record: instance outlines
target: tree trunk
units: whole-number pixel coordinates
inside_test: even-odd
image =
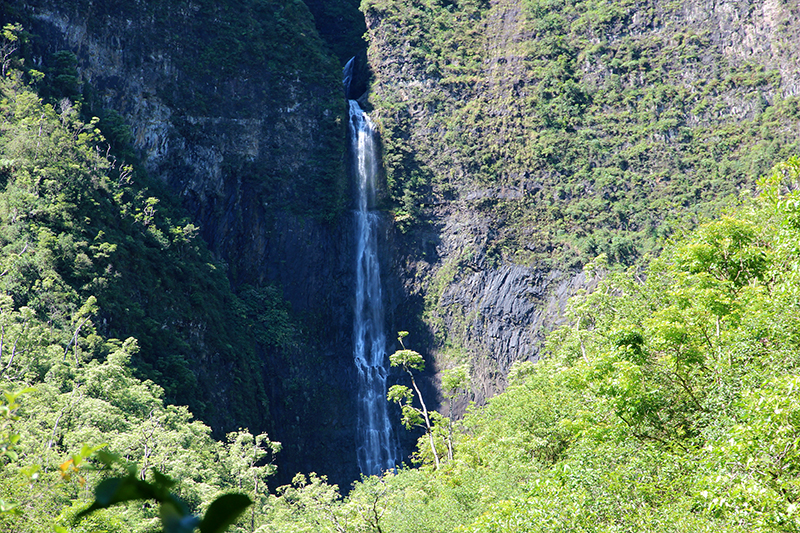
[[[432,453],[434,457],[436,469],[438,469],[440,465],[438,454],[435,447],[430,420],[428,415],[428,411],[419,389],[411,372],[407,370],[408,374],[410,375],[412,384],[415,390],[423,410],[423,415],[429,437]]]

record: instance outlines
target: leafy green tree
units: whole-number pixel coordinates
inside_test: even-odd
[[[718,439],[707,447],[717,468],[716,472],[709,472],[699,498],[711,513],[726,514],[738,519],[754,522],[767,530],[794,531],[800,529],[800,512],[798,508],[800,460],[800,376],[788,375],[769,381],[762,387],[745,392],[742,399],[740,422],[727,432],[724,439]]]
[[[414,407],[412,403],[413,394],[410,388],[402,385],[394,385],[390,387],[387,395],[388,400],[400,405],[403,425],[409,429],[416,426],[424,426],[430,443],[430,449],[434,459],[435,467],[439,469],[440,463],[434,440],[431,418],[421,393],[416,383],[412,370],[420,371],[424,369],[424,358],[417,352],[405,348],[403,340],[409,333],[401,330],[397,336],[402,348],[390,355],[390,363],[392,367],[401,367],[409,376],[421,408]]]
[[[268,532],[279,531],[315,532],[320,531],[335,533],[348,533],[353,531],[352,516],[336,486],[328,484],[326,476],[318,476],[315,472],[308,475],[297,474],[290,485],[279,487],[277,491],[278,496],[270,505],[267,522],[263,529]]]
[[[23,390],[3,392],[0,401],[0,461],[2,461],[0,468],[5,468],[9,463],[18,461],[18,446],[21,436],[13,427],[13,422],[19,419],[17,412],[21,406],[18,400],[20,396],[33,390],[32,388],[22,389]],[[0,499],[0,514],[5,515],[20,516],[22,513],[17,503]],[[36,475],[34,471],[31,471],[30,476]]]
[[[15,58],[15,54],[18,52],[20,44],[20,35],[24,29],[20,23],[6,23],[2,29],[2,45],[0,45],[0,74],[4,79],[9,72]]]
[[[273,463],[274,456],[280,451],[281,447],[280,443],[270,441],[267,434],[263,433],[255,436],[245,429],[227,434],[227,442],[224,459],[236,483],[238,489],[246,491],[251,495],[254,502],[260,503],[267,487],[267,479],[275,473],[276,469]],[[251,533],[255,531],[256,509],[262,506],[254,504],[251,511],[250,522],[250,529]]]
[[[588,373],[587,386],[613,406],[618,419],[639,439],[655,441],[667,446],[688,447],[700,437],[712,413],[716,384],[728,374],[733,360],[725,355],[725,346],[738,334],[744,309],[762,297],[759,287],[769,265],[769,251],[765,242],[757,236],[757,226],[747,218],[724,217],[701,227],[685,240],[674,244],[640,276],[635,269],[622,273],[608,274],[591,294],[579,294],[570,305],[575,326],[565,327],[551,338],[560,345],[557,350],[565,362],[579,360]]]

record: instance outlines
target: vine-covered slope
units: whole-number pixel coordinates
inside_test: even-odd
[[[389,208],[405,234],[398,261],[407,281],[405,291],[421,300],[416,306],[437,338],[434,345],[469,355],[488,381],[501,380],[512,360],[536,357],[542,329],[552,326],[571,284],[582,283],[571,271],[602,252],[614,262],[633,264],[657,248],[677,227],[698,222],[753,187],[751,176],[764,172],[775,160],[797,153],[800,127],[797,5],[777,0],[742,2],[609,2],[590,0],[423,0],[417,1],[367,0],[363,5],[369,28],[369,55],[374,74],[370,102],[383,136]]]
[[[748,183],[748,170],[764,171],[778,155],[789,153],[796,146],[798,85],[796,12],[790,4],[773,1],[720,5],[704,14],[704,2],[649,3],[577,1],[414,2],[408,10],[405,3],[376,0],[366,3],[375,78],[371,100],[384,128],[388,183],[399,218],[423,218],[430,205],[449,204],[490,213],[498,230],[487,253],[519,263],[575,264],[604,251],[614,260],[629,263],[653,246],[678,219],[709,212]]]
[[[98,119],[82,120],[78,106],[65,98],[55,105],[43,103],[37,95],[22,84],[20,71],[14,71],[2,84],[0,148],[2,184],[0,234],[4,275],[0,283],[10,311],[26,309],[56,331],[71,330],[74,339],[63,339],[65,359],[71,354],[70,346],[92,358],[103,358],[106,352],[101,337],[137,338],[141,349],[131,362],[141,375],[159,381],[169,401],[185,404],[224,431],[236,420],[256,425],[265,423],[246,399],[266,407],[267,399],[258,375],[255,347],[245,336],[248,303],[234,296],[222,269],[215,265],[194,224],[169,199],[159,185],[108,153],[108,143],[97,127]],[[45,360],[32,363],[43,376],[48,370]],[[225,374],[236,383],[236,387],[220,386]],[[83,337],[82,327],[95,328],[98,334]]]

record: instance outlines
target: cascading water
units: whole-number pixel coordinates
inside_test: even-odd
[[[354,334],[354,357],[359,376],[357,458],[360,471],[366,475],[374,475],[396,466],[396,446],[389,418],[386,383],[388,372],[383,316],[383,307],[377,236],[380,221],[379,214],[373,211],[378,165],[374,139],[375,135],[372,123],[355,100],[349,100],[349,130],[354,158],[357,184],[358,204],[356,215],[356,280]],[[344,70],[345,92],[349,94],[349,84],[352,73],[352,58]]]

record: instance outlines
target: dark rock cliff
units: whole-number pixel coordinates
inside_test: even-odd
[[[288,482],[295,473],[315,471],[347,486],[356,476],[353,408],[354,372],[351,354],[352,222],[349,215],[346,164],[346,107],[342,93],[340,64],[316,32],[312,15],[301,1],[227,3],[210,1],[142,2],[40,1],[12,2],[6,16],[21,20],[33,35],[35,67],[47,72],[55,52],[66,49],[77,55],[79,79],[86,102],[93,110],[113,109],[130,125],[135,150],[144,168],[179,197],[215,256],[227,269],[233,287],[279,287],[290,311],[292,335],[280,343],[253,341],[262,361],[261,374],[247,378],[263,382],[269,399],[269,413],[249,405],[247,417],[221,414],[209,421],[218,433],[248,425],[252,431],[268,431],[271,439],[283,441],[277,482]],[[225,396],[236,385],[222,372],[199,368],[215,354],[196,354],[197,372],[214,374],[214,396]]]

